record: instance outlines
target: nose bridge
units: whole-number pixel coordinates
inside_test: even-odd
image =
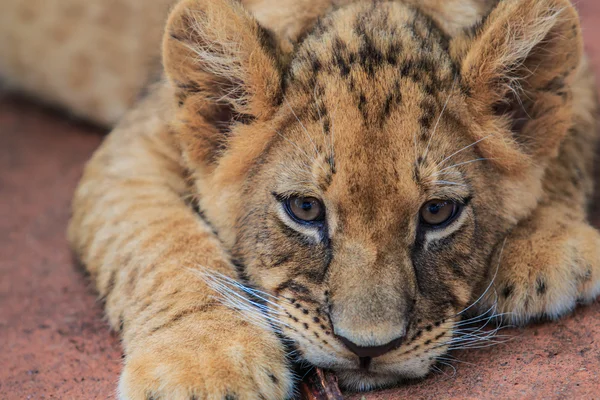
[[[408,272],[405,258],[402,254],[394,255],[388,254],[389,249],[380,248],[363,236],[362,240],[346,240],[336,249],[334,260],[330,268],[329,286],[330,314],[336,335],[343,336],[359,346],[379,346],[390,342],[405,334],[407,319],[413,306],[414,292],[414,279]]]

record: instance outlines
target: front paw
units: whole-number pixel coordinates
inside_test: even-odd
[[[487,293],[486,300],[488,307],[497,301],[496,309],[499,314],[503,314],[503,321],[520,324],[540,319],[555,319],[572,311],[578,302],[585,303],[593,301],[600,293],[600,236],[597,230],[584,222],[558,221],[548,218],[535,222],[533,226],[519,227],[509,237],[497,254],[498,267],[492,290]]]
[[[191,318],[151,334],[145,339],[132,343],[130,354],[126,357],[124,369],[119,382],[119,398],[130,400],[168,399],[179,400],[280,400],[288,398],[292,390],[293,379],[287,365],[282,345],[273,333],[242,320],[227,310]]]

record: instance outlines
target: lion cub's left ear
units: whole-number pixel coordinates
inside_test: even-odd
[[[234,0],[183,0],[178,3],[169,17],[163,41],[163,63],[167,77],[174,88],[178,109],[176,128],[190,157],[201,163],[213,161],[227,144],[229,132],[234,124],[247,124],[270,115],[281,100],[281,73],[278,64],[278,50],[276,42],[271,36],[239,2]]]
[[[478,32],[470,48],[463,59],[461,68],[463,80],[470,91],[470,104],[481,131],[477,135],[482,137],[492,134],[492,139],[481,141],[481,149],[487,157],[496,158],[499,164],[509,168],[518,168],[531,161],[538,162],[556,155],[560,144],[572,124],[571,85],[575,70],[580,64],[583,52],[582,38],[577,13],[568,0],[503,0],[492,12]]]

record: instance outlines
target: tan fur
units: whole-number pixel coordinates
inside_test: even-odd
[[[74,200],[69,239],[102,294],[111,325],[121,332],[126,358],[119,386],[120,398],[281,399],[290,394],[294,383],[288,362],[297,359],[336,371],[344,387],[366,389],[393,384],[403,378],[424,376],[440,355],[469,341],[462,316],[489,317],[491,308],[516,324],[564,315],[579,301],[593,301],[600,291],[600,236],[586,221],[586,208],[592,194],[593,150],[597,140],[593,80],[584,57],[577,14],[568,0],[443,1],[439,0],[380,2],[302,0],[277,9],[270,0],[245,2],[255,16],[235,2],[227,0],[183,0],[175,6],[167,21],[162,48],[165,80],[155,85],[148,96],[123,118],[88,164]],[[299,224],[287,216],[280,199],[293,195],[313,196],[323,200],[328,217],[323,229]],[[465,203],[455,222],[436,230],[424,229],[418,218],[420,206],[434,198]],[[352,353],[340,336],[360,346],[380,346],[402,337],[396,349],[366,362]],[[286,358],[286,344],[296,351]],[[24,76],[10,71],[17,81]]]

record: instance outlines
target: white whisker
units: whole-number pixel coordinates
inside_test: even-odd
[[[213,271],[206,268],[199,269],[187,268],[193,273],[201,278],[207,286],[215,292],[218,296],[211,296],[229,308],[239,313],[245,319],[260,327],[270,330],[281,332],[281,326],[290,327],[278,317],[281,313],[282,306],[274,301],[280,300],[275,296],[260,290],[251,288],[231,278],[216,271]],[[258,303],[242,295],[243,292],[257,299],[264,300],[265,304]]]
[[[446,366],[450,367],[453,371],[453,373],[451,377],[455,377],[455,376],[457,372],[455,367],[451,364],[447,363],[443,361],[439,361],[438,359],[438,363],[439,363]]]
[[[507,239],[508,238],[505,238],[502,245],[500,252],[498,261],[496,269],[494,275],[487,288],[486,289],[477,300],[467,307],[455,315],[460,315],[474,306],[484,297],[492,286],[496,278],[499,268],[502,257],[503,252]]]
[[[429,138],[424,155],[423,154],[423,158],[424,160],[427,156],[431,142],[436,132],[441,119],[446,109],[450,99],[455,87],[456,81],[456,79],[454,79],[450,92],[440,113],[438,117],[435,125]]]
[[[444,168],[430,175],[435,176],[439,174],[452,168],[458,167],[459,166],[481,161],[493,160],[495,158],[477,158],[479,159],[475,159],[455,164]]]
[[[444,159],[438,164],[440,167],[447,161],[456,155],[469,148],[492,136],[491,134],[478,140],[474,142],[469,145],[464,147],[450,155]]]

